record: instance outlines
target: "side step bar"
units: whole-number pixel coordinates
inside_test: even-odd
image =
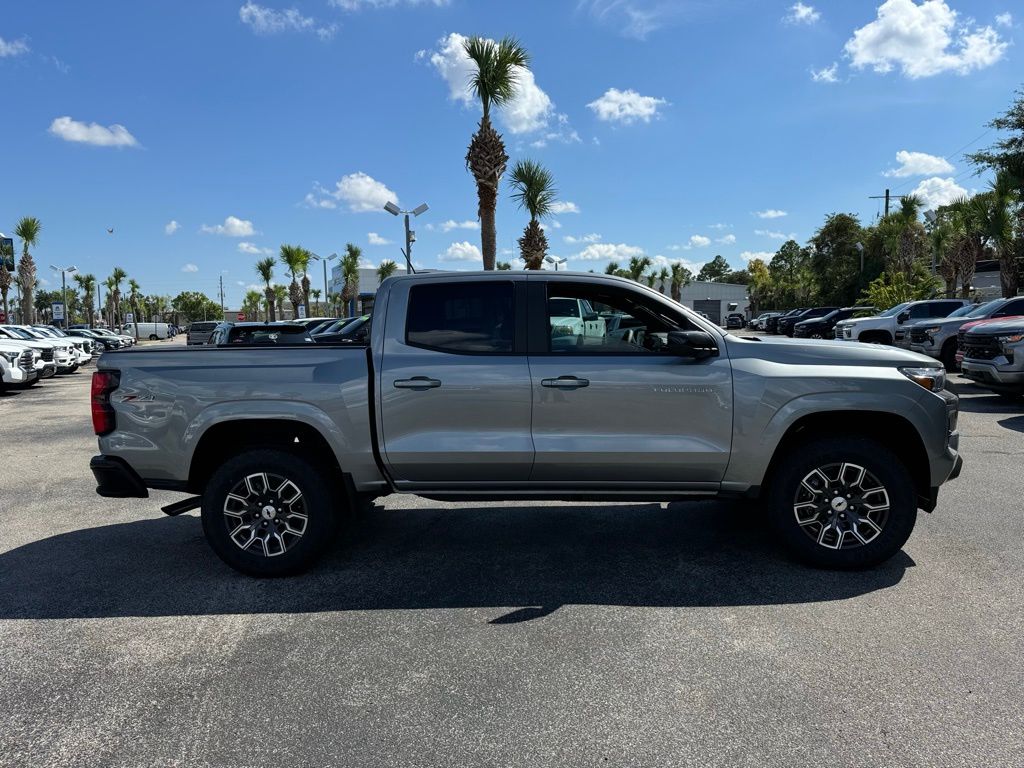
[[[187,499],[162,507],[162,511],[169,516],[176,516],[188,511],[201,507],[203,497],[198,496]]]

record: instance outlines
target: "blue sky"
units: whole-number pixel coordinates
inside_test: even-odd
[[[551,251],[583,271],[643,253],[660,263],[680,259],[695,267],[720,252],[738,269],[753,254],[773,252],[790,234],[804,242],[830,211],[851,211],[870,223],[879,210],[869,195],[922,191],[931,203],[986,184],[963,163],[961,151],[991,143],[984,124],[1007,107],[1022,81],[1018,47],[1024,15],[1018,0],[922,0],[783,2],[764,0],[516,0],[211,0],[170,3],[65,2],[7,3],[0,20],[0,87],[4,96],[0,230],[9,234],[19,216],[37,215],[44,226],[36,257],[51,285],[58,283],[47,265],[72,263],[101,277],[121,265],[151,294],[201,289],[214,297],[221,275],[231,306],[256,278],[252,265],[262,252],[289,241],[325,255],[356,242],[372,264],[399,256],[400,221],[376,209],[391,195],[409,209],[426,200],[432,209],[418,220],[414,261],[423,266],[464,269],[479,266],[474,185],[462,162],[479,110],[464,101],[465,62],[459,59],[459,35],[517,36],[533,55],[520,100],[496,120],[513,158],[534,157],[553,170],[566,209],[548,227]],[[498,210],[499,249],[512,250],[526,220],[505,193]]]

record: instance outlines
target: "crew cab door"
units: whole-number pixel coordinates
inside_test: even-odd
[[[449,276],[395,281],[388,295],[381,357],[378,363],[377,397],[382,455],[398,489],[486,489],[528,480],[534,455],[531,433],[531,381],[526,353],[525,284],[524,276],[459,280]]]
[[[717,355],[705,359],[683,358],[668,351],[666,342],[668,330],[702,330],[675,304],[657,294],[599,278],[589,281],[551,275],[529,275],[529,362],[533,391],[533,440],[536,453],[531,484],[564,485],[575,490],[711,490],[722,480],[730,457],[733,415],[731,368],[722,343]],[[566,299],[580,299],[596,312],[607,330],[595,337],[571,335],[557,317]]]

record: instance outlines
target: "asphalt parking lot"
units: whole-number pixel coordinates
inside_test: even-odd
[[[945,488],[935,514],[922,514],[906,550],[877,571],[850,574],[813,571],[784,560],[752,504],[445,504],[396,495],[381,502],[312,574],[286,580],[256,581],[230,571],[207,549],[196,513],[167,518],[158,509],[181,496],[160,492],[142,501],[95,497],[88,462],[96,447],[88,415],[88,369],[0,399],[0,766],[326,766],[489,765],[788,766],[1024,766],[1024,479],[1024,407],[1006,404],[959,378],[964,474]]]

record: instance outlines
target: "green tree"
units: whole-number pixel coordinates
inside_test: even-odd
[[[988,127],[1001,133],[1003,137],[991,147],[967,155],[967,159],[980,169],[987,169],[1007,171],[1018,179],[1024,179],[1024,89],[1016,91],[1014,101],[1006,112],[988,123]]]
[[[990,191],[986,196],[988,205],[984,223],[985,232],[999,262],[1002,297],[1007,298],[1016,296],[1019,288],[1019,274],[1016,259],[1016,246],[1014,232],[1014,209],[1018,202],[1016,180],[1009,171],[1000,170],[990,187]],[[1024,234],[1019,232],[1018,238]]]
[[[186,323],[205,320],[213,320],[222,321],[224,317],[220,304],[202,293],[195,291],[183,291],[171,300],[171,306],[175,313]]]
[[[751,311],[757,313],[765,307],[772,306],[773,297],[771,276],[767,264],[761,258],[753,258],[748,263],[747,271],[749,275],[749,283]]]
[[[697,281],[724,281],[726,277],[732,270],[724,257],[720,255],[716,255],[712,260],[704,264],[698,274]]]
[[[283,320],[285,319],[284,302],[289,296],[289,292],[286,286],[278,284],[273,286],[273,291],[279,319]]]
[[[381,283],[394,274],[397,269],[397,264],[391,260],[384,260],[378,266],[377,271],[378,283]]]
[[[348,313],[354,301],[359,296],[359,266],[361,258],[361,249],[352,243],[347,243],[345,251],[340,260],[341,272],[343,281],[342,300],[345,306],[345,312]]]
[[[71,276],[82,292],[82,299],[84,314],[84,322],[90,326],[94,325],[94,297],[96,285],[96,279],[94,275],[85,273],[76,273]]]
[[[258,319],[260,306],[263,299],[261,292],[257,290],[248,290],[245,294],[242,304],[242,312],[246,315],[246,319]]]
[[[9,308],[8,295],[13,279],[9,265],[13,268],[14,264],[14,254],[12,245],[5,242],[0,247],[0,304],[7,321],[10,322],[9,315]]]
[[[310,294],[312,298],[315,303],[315,310],[314,315],[319,317],[320,316],[325,316],[321,314],[320,304],[320,300],[322,293],[322,289],[311,289]]]
[[[110,297],[112,305],[113,319],[113,325],[122,325],[123,319],[120,309],[121,307],[121,293],[120,286],[128,274],[120,267],[115,267],[108,279],[108,288],[110,291]]]
[[[857,217],[847,213],[833,213],[828,215],[822,225],[809,240],[806,258],[801,257],[802,266],[807,268],[790,273],[786,288],[792,302],[797,303],[796,295],[813,296],[824,305],[845,306],[855,304],[863,287],[881,272],[881,262],[865,258],[865,273],[860,272],[862,247],[867,255],[866,234]],[[801,291],[800,281],[809,279],[812,284],[807,291]]]
[[[142,297],[140,291],[141,285],[134,279],[128,279],[129,288],[128,301],[133,313],[136,323],[144,320],[140,312],[140,301]]]
[[[644,273],[651,264],[651,260],[645,256],[636,256],[631,258],[626,272],[626,276],[635,281],[640,282]]]
[[[884,272],[870,283],[864,293],[864,297],[869,304],[881,310],[887,309],[904,302],[932,298],[940,287],[939,279],[930,274],[922,264],[916,262],[911,269],[911,275],[907,276],[901,269],[892,273]]]
[[[526,210],[530,216],[530,220],[518,242],[522,259],[526,269],[538,270],[542,268],[544,259],[547,254],[548,242],[540,222],[551,215],[553,206],[557,199],[557,192],[552,174],[539,163],[531,160],[520,160],[512,169],[510,184],[514,191],[512,196],[521,210]]]
[[[275,310],[276,295],[272,284],[275,261],[273,257],[269,256],[256,262],[255,268],[260,278],[264,283],[264,293],[267,321],[272,322],[276,321]]]
[[[464,51],[476,68],[470,79],[470,85],[475,95],[481,101],[482,115],[478,127],[472,138],[466,157],[466,165],[476,181],[478,200],[478,214],[481,226],[481,243],[483,266],[485,270],[494,270],[497,254],[497,241],[495,219],[499,185],[509,159],[501,136],[492,126],[490,116],[492,106],[500,108],[510,102],[516,94],[520,73],[529,65],[529,55],[516,39],[507,37],[496,43],[480,37],[473,37],[465,41]]]
[[[298,306],[303,303],[304,295],[298,279],[308,266],[308,251],[298,246],[284,244],[280,245],[279,262],[286,266],[291,280],[288,290],[289,298],[292,305],[293,318],[299,318]]]
[[[750,275],[747,269],[731,271],[720,281],[726,283],[742,285],[748,285],[750,281]]]
[[[32,323],[36,322],[33,294],[37,280],[37,274],[35,264],[30,252],[30,248],[34,248],[37,243],[42,227],[40,220],[34,217],[24,217],[19,220],[14,232],[17,237],[22,240],[22,255],[18,263],[17,279],[21,290],[21,304],[20,321],[26,323]]]
[[[496,269],[500,271],[508,271],[512,270],[512,265],[508,262],[498,261],[496,265]]]
[[[681,289],[693,281],[693,275],[691,271],[680,262],[676,262],[671,265],[670,274],[670,288],[671,298],[678,302],[681,300]]]

